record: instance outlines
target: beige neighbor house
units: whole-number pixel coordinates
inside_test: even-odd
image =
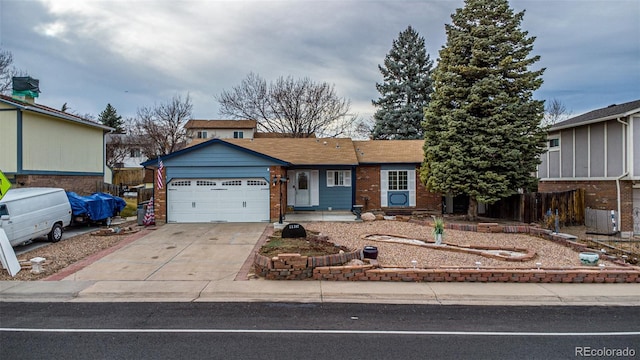
[[[539,192],[551,192],[571,190],[581,188],[586,190],[585,206],[593,209],[613,210],[618,212],[617,227],[623,236],[629,236],[633,233],[640,236],[640,99],[595,110],[553,125],[549,130],[547,151],[540,157],[542,161],[538,168]]]
[[[418,180],[418,171],[423,159],[423,140],[384,140],[356,141],[346,138],[287,138],[221,139],[195,140],[186,148],[163,157],[162,187],[158,187],[158,178],[154,175],[155,209],[156,220],[166,222],[264,222],[278,220],[280,212],[311,211],[349,211],[359,204],[364,210],[381,209],[389,212],[421,210],[442,213],[442,195],[429,192]],[[152,159],[142,164],[147,168],[157,169],[159,159]]]
[[[12,183],[14,187],[58,187],[81,194],[89,194],[96,191],[96,183],[110,180],[110,173],[105,164],[105,134],[113,129],[95,122],[36,103],[35,98],[38,94],[33,92],[25,96],[16,95],[12,96],[0,95],[0,159],[0,168]]]

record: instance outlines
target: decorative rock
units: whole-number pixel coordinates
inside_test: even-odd
[[[361,215],[362,220],[365,221],[374,221],[376,220],[376,216],[372,213],[370,212],[366,212]]]

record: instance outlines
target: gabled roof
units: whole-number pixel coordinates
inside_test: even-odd
[[[0,95],[0,102],[16,107],[25,111],[31,111],[69,121],[89,126],[103,129],[103,131],[109,132],[115,129],[87,119],[49,107],[43,105],[22,101],[6,95]]]
[[[222,139],[225,141],[285,161],[294,165],[357,165],[358,162],[351,139],[347,138],[259,138],[257,139]]]
[[[424,158],[424,152],[423,150],[424,140],[368,140],[366,141],[353,141],[353,143],[359,163],[364,164],[398,163],[422,163]]]
[[[166,155],[162,155],[161,158],[163,161],[169,159],[182,155],[213,144],[221,144],[241,151],[249,154],[270,160],[280,164],[281,165],[290,165],[286,161],[271,156],[267,154],[258,152],[251,149],[236,145],[217,138],[195,143],[191,143],[189,147],[182,149]],[[150,159],[140,164],[144,167],[158,167],[158,157]]]
[[[188,145],[189,147],[162,158],[170,157],[190,151],[195,148],[200,148],[209,144],[222,142],[248,151],[253,154],[260,155],[294,166],[348,165],[352,166],[360,164],[418,164],[423,162],[423,140],[378,140],[354,141],[349,138],[256,138],[252,139],[195,139]],[[151,160],[143,165],[153,166],[157,160]]]
[[[625,117],[633,114],[640,113],[640,100],[636,100],[627,103],[610,105],[610,106],[603,108],[594,110],[578,116],[563,121],[551,126],[550,131],[559,130],[566,128],[574,127],[583,125]]]
[[[184,125],[185,129],[246,129],[250,128],[252,129],[256,128],[257,124],[257,120],[190,120]]]

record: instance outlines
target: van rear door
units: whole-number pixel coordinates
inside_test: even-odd
[[[12,222],[10,218],[10,215],[6,204],[0,204],[0,227],[4,230],[6,235],[9,240],[13,239],[14,233],[14,227]]]

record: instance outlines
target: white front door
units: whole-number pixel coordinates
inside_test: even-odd
[[[295,186],[295,206],[307,206],[311,205],[310,179],[310,171],[300,171],[296,173]]]

